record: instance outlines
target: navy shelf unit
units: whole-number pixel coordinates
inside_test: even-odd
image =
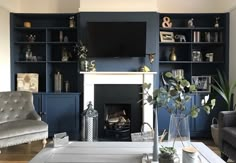
[[[54,75],[58,70],[63,76],[64,81],[68,80],[70,84],[70,92],[78,92],[78,80],[77,57],[74,51],[74,47],[78,41],[78,24],[76,24],[75,28],[69,28],[69,16],[75,16],[75,22],[79,22],[77,20],[79,15],[75,13],[69,14],[19,14],[11,13],[11,68],[12,72],[11,77],[12,82],[11,89],[16,91],[16,73],[22,73],[33,72],[39,74],[39,92],[53,92]],[[37,56],[37,61],[26,61],[25,54],[27,46],[30,46],[32,51],[33,56]],[[71,53],[72,58],[69,59],[69,61],[61,61],[63,47],[67,50],[67,52]],[[36,36],[35,42],[29,42],[25,36],[31,34]],[[63,33],[63,38],[67,35],[68,41],[60,41],[59,34],[61,30]],[[26,21],[31,21],[31,28],[27,28],[22,25]]]
[[[96,67],[97,71],[138,71],[141,66],[146,65],[150,67],[152,71],[157,72],[154,83],[155,88],[159,87],[162,83],[160,79],[160,74],[166,71],[170,71],[174,69],[184,69],[185,77],[191,81],[191,76],[215,76],[217,68],[228,73],[229,53],[229,13],[187,13],[183,14],[179,13],[136,12],[80,12],[82,13],[54,14],[27,14],[11,13],[11,89],[16,91],[16,74],[26,72],[28,73],[33,72],[39,73],[39,93],[34,93],[34,102],[37,109],[45,121],[49,123],[50,135],[55,132],[59,132],[55,119],[63,116],[66,106],[60,104],[60,102],[67,102],[71,106],[70,111],[73,122],[67,124],[68,129],[74,121],[77,125],[78,113],[78,108],[83,108],[79,103],[78,97],[82,99],[79,92],[83,93],[83,76],[78,73],[80,72],[76,56],[74,54],[70,61],[66,62],[61,62],[61,55],[62,47],[66,47],[71,52],[75,44],[81,39],[85,45],[88,45],[88,22],[146,22],[146,56],[142,57],[104,58],[89,58],[89,60],[96,59]],[[195,136],[200,137],[209,135],[210,129],[211,118],[217,115],[219,111],[224,109],[225,105],[220,97],[216,95],[217,101],[217,106],[208,117],[204,112],[201,112],[198,118],[190,120],[191,128],[191,136]],[[69,93],[54,93],[53,85],[54,75],[59,70],[63,75],[64,80],[69,80],[71,89]],[[181,34],[186,36],[186,42],[160,42],[160,31],[172,32],[175,34]],[[210,52],[214,53],[214,62],[207,62],[204,57],[202,62],[198,62],[192,61],[192,52],[195,50],[200,50],[203,56]],[[160,134],[164,129],[168,129],[169,121],[169,113],[162,109],[159,113],[159,130]],[[204,42],[204,32],[218,32],[221,36],[218,42]],[[28,44],[32,47],[33,55],[40,56],[41,59],[37,61],[25,61],[25,49]],[[172,28],[163,28],[161,25],[163,16],[169,16],[173,24]],[[175,47],[177,56],[177,61],[168,61],[171,47]],[[206,93],[193,94],[192,104],[200,103],[201,99]],[[193,42],[193,32],[200,31],[202,35],[200,42]],[[75,16],[76,24],[76,28],[69,28],[69,16]],[[68,42],[59,42],[59,34],[60,31],[69,38]],[[35,42],[28,42],[25,36],[29,34],[34,34],[37,36]],[[190,18],[194,18],[194,28],[187,27],[187,23]],[[31,28],[27,28],[23,27],[23,21],[29,21],[33,24]],[[155,60],[151,65],[148,59],[148,54],[155,54]],[[214,27],[215,17],[220,17],[219,24],[219,28]],[[74,137],[79,137],[75,134],[70,134]],[[74,126],[70,129],[69,134],[73,130]],[[74,98],[78,100],[70,100]]]
[[[78,42],[78,20],[79,14],[75,13],[57,14],[35,14],[11,13],[10,17],[11,19],[11,89],[15,91],[17,86],[16,79],[17,73],[39,73],[39,93],[34,93],[34,104],[36,110],[42,118],[49,126],[49,136],[52,137],[55,133],[62,132],[67,132],[71,140],[79,140],[79,130],[80,104],[79,102],[80,96],[78,84],[78,65],[76,53],[74,51],[74,47]],[[64,81],[68,80],[70,84],[70,91],[66,93],[64,87],[61,93],[54,92],[54,74],[59,71],[63,76],[63,87],[64,85]],[[37,56],[37,61],[26,61],[25,53],[27,46],[30,46],[32,51],[33,56]],[[62,55],[62,51],[65,47],[72,57],[67,61],[61,61]],[[76,24],[74,28],[69,28],[69,17],[74,16]],[[31,34],[36,36],[36,40],[30,43],[25,36]],[[23,27],[23,23],[26,21],[32,22],[30,28]],[[63,41],[60,40],[60,31],[63,31]],[[67,36],[68,40],[64,41],[64,36]]]
[[[171,71],[174,69],[184,69],[184,75],[187,80],[191,81],[192,76],[216,76],[217,74],[216,68],[225,72],[228,78],[228,74],[229,66],[228,68],[229,58],[229,13],[198,13],[194,14],[188,13],[184,14],[178,13],[161,13],[159,19],[159,31],[172,32],[174,36],[178,34],[184,35],[186,38],[186,42],[179,42],[176,39],[175,42],[161,42],[159,37],[159,63],[158,61],[159,68],[159,75],[167,71]],[[221,98],[214,91],[210,91],[216,96],[217,99],[215,108],[210,115],[207,115],[202,109],[199,116],[195,119],[190,119],[191,129],[191,137],[204,137],[210,135],[210,126],[212,117],[217,117],[218,112],[225,109],[225,105]],[[169,114],[164,110],[159,112],[159,129],[161,133],[164,129],[168,129],[169,121]],[[193,95],[192,104],[200,105],[203,97],[209,93],[205,93],[200,92]],[[205,36],[205,32],[210,32],[214,37],[214,33],[217,32],[219,38],[217,42],[211,41],[206,43]],[[192,61],[192,53],[194,50],[201,51],[202,55],[202,61],[200,62]],[[163,17],[168,16],[171,20],[172,24],[172,28],[163,28],[162,25]],[[177,61],[170,61],[169,57],[172,48],[175,48],[175,52],[177,57]],[[205,54],[208,53],[214,53],[213,62],[206,61]],[[194,32],[199,30],[200,34],[200,42],[194,42]],[[194,27],[188,27],[187,24],[188,20],[192,18],[194,19]],[[217,28],[214,27],[216,17],[220,17],[219,23],[219,27]],[[159,85],[162,85],[161,81]]]

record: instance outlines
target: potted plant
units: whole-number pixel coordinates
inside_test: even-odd
[[[87,57],[88,51],[87,47],[83,44],[81,40],[80,39],[79,44],[80,45],[76,44],[75,49],[77,52],[78,58],[79,56],[80,66],[80,71],[88,71],[88,62]]]
[[[167,147],[161,146],[159,150],[160,150],[159,159],[159,163],[178,163],[180,160],[177,154],[176,153],[176,149],[172,147]]]
[[[169,130],[169,134],[168,139],[170,139],[170,135],[173,135],[173,143],[172,147],[174,147],[177,137],[180,138],[180,139],[182,143],[184,147],[185,145],[183,142],[184,138],[181,134],[181,125],[183,121],[184,118],[187,118],[186,122],[188,127],[184,127],[189,128],[188,121],[188,117],[191,116],[192,118],[196,118],[201,109],[204,109],[208,115],[213,108],[214,108],[215,104],[215,99],[213,99],[209,100],[209,95],[204,98],[200,106],[193,105],[190,107],[187,106],[190,101],[192,97],[192,92],[193,94],[196,90],[196,85],[192,84],[187,80],[182,77],[178,76],[174,76],[171,72],[167,72],[162,75],[162,77],[164,82],[164,86],[154,90],[153,94],[149,94],[149,91],[148,91],[151,87],[151,85],[146,83],[143,85],[144,93],[145,94],[147,98],[145,100],[150,104],[154,105],[155,110],[157,113],[159,109],[164,108],[171,114],[171,118],[173,117],[177,117],[177,120],[172,121],[174,122],[172,127],[170,125]],[[172,133],[171,128],[175,129],[175,134],[170,134]],[[155,126],[157,126],[157,118],[155,118]],[[156,154],[154,152],[158,150],[154,150],[153,154],[153,158]],[[154,139],[154,145],[156,144],[157,139]],[[189,129],[188,130],[189,134],[190,135],[190,133]],[[190,141],[190,137],[189,135],[189,142]],[[157,131],[157,127],[156,130],[154,131]]]
[[[225,74],[218,69],[217,70],[217,75],[218,75],[217,79],[215,78],[213,78],[214,84],[211,84],[211,86],[223,99],[226,102],[227,108],[228,111],[233,110],[233,92],[236,86],[236,81],[234,82],[230,85],[230,84]],[[217,146],[218,146],[219,142],[219,136],[218,121],[216,117],[213,117],[212,122],[211,129],[211,133],[214,141]],[[215,120],[216,122],[216,123],[214,122]]]
[[[226,73],[224,73],[217,69],[218,79],[218,80],[214,78],[213,79],[213,80],[215,84],[211,84],[211,86],[223,99],[225,101],[227,105],[227,110],[233,110],[231,101],[233,100],[233,92],[236,86],[236,81],[234,82],[230,85],[230,84],[225,74]]]

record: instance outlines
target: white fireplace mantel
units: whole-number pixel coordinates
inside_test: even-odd
[[[90,100],[94,105],[94,86],[97,84],[139,84],[141,85],[145,83],[151,83],[150,94],[152,94],[153,88],[153,82],[154,76],[157,72],[79,72],[84,75],[84,96],[83,105],[84,110],[86,109],[89,102]],[[153,126],[153,106],[148,104],[144,105],[144,103],[142,104],[143,108],[142,115],[143,122],[146,122]],[[145,96],[143,96],[143,99],[145,99]],[[145,129],[146,131],[146,126]]]

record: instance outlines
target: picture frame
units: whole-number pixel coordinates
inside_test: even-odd
[[[25,91],[34,92],[38,92],[39,82],[39,74],[35,73],[17,73],[17,91]]]
[[[196,85],[197,92],[207,92],[207,93],[211,92],[211,85],[210,87],[211,81],[211,76],[192,76],[191,82]]]
[[[160,41],[163,42],[175,42],[174,35],[174,33],[172,32],[160,31]]]

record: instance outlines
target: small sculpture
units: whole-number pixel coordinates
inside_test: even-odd
[[[25,57],[26,61],[32,61],[32,52],[30,44],[29,46],[28,44],[27,49],[25,53]]]
[[[88,68],[90,72],[95,72],[96,71],[96,67],[95,60],[91,60],[93,61],[90,61]]]
[[[172,23],[170,18],[166,16],[164,17],[163,18],[162,27],[165,28],[171,28],[172,27]]]
[[[63,48],[62,52],[62,56],[61,61],[68,61],[70,57],[71,58],[72,57],[71,54],[72,53],[70,53],[65,49],[67,48]]]
[[[195,27],[193,21],[195,19],[191,18],[192,19],[188,20],[188,27],[192,27],[190,28]]]
[[[27,41],[30,42],[34,42],[36,39],[36,35],[32,34],[28,35],[26,35]]]
[[[217,28],[219,27],[219,21],[220,17],[216,17],[216,21],[214,27]]]
[[[151,64],[154,62],[155,54],[156,53],[150,53],[152,54],[148,54],[148,57]]]
[[[150,72],[150,68],[145,65],[144,64],[141,68],[140,66],[140,71],[143,72]]]
[[[176,36],[175,34],[175,39],[179,41],[180,42],[186,42],[186,37],[183,35],[177,34]]]
[[[75,28],[75,18],[76,17],[72,16],[70,17],[69,18],[69,27],[71,28]]]

